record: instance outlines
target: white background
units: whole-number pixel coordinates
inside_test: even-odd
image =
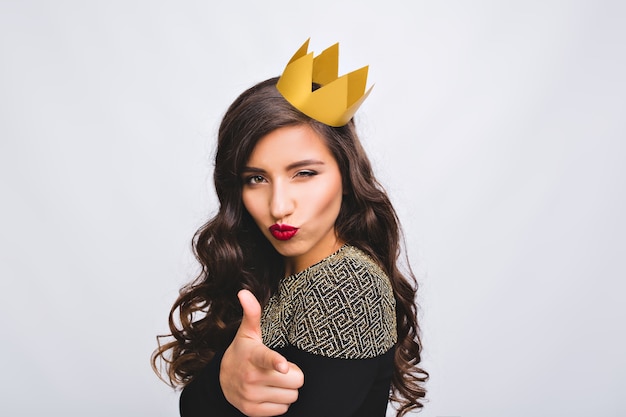
[[[216,207],[210,181],[216,127],[228,104],[247,87],[280,72],[293,52],[309,37],[316,53],[337,41],[341,42],[341,73],[369,63],[374,90],[357,116],[362,138],[403,222],[409,254],[420,281],[425,367],[430,371],[429,402],[421,415],[429,417],[626,416],[625,312],[626,196],[626,3],[618,1],[343,1],[339,0],[242,2],[194,1],[0,1],[0,304],[1,354],[0,416],[176,416],[178,395],[155,377],[148,365],[156,334],[167,331],[166,316],[180,286],[197,273],[188,245],[194,231]]]

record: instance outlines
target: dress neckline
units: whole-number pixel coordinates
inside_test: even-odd
[[[286,280],[298,277],[314,268],[318,267],[318,266],[327,262],[334,258],[348,248],[353,247],[345,242],[339,249],[320,260],[300,271],[286,276],[284,279]]]

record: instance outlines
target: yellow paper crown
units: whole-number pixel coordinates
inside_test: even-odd
[[[368,70],[368,66],[363,67],[338,78],[338,66],[339,44],[337,43],[330,47],[314,58],[312,53],[308,53],[309,38],[298,50],[291,59],[277,82],[277,89],[289,103],[308,116],[330,126],[339,127],[348,123],[372,89],[365,91]],[[316,83],[322,86],[316,90],[312,91],[312,83]]]

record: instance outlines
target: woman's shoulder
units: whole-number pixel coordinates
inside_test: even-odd
[[[355,247],[346,245],[339,251],[309,270],[305,277],[300,277],[301,288],[294,302],[293,321],[287,336],[289,343],[303,350],[324,356],[354,359],[359,359],[377,356],[385,352],[394,345],[397,339],[396,331],[395,300],[389,279],[382,269],[367,254]]]

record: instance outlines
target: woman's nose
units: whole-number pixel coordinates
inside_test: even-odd
[[[292,214],[295,205],[292,197],[290,194],[288,186],[278,183],[274,183],[272,190],[272,194],[270,204],[270,215],[277,221],[282,220]]]

